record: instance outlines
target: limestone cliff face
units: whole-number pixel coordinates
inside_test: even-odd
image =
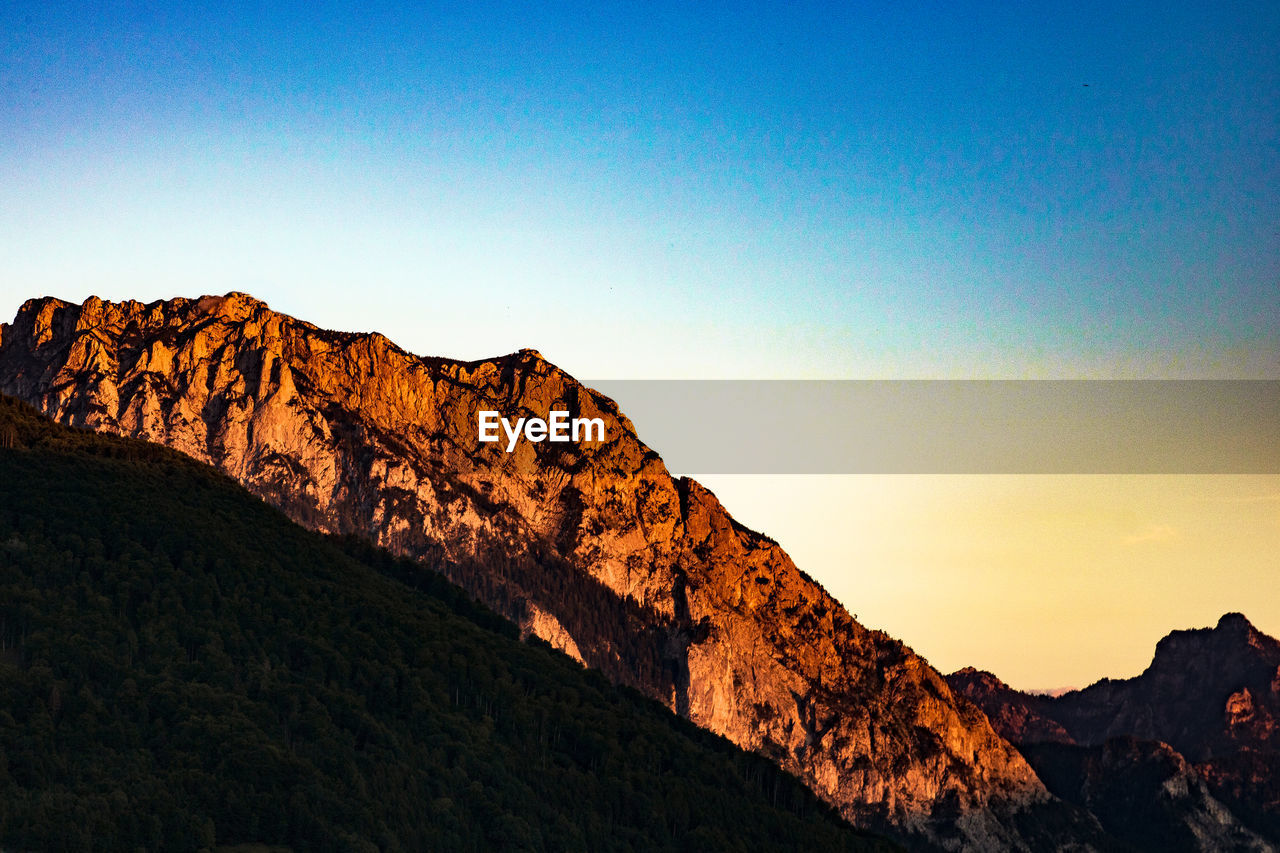
[[[612,401],[579,384],[531,350],[472,363],[410,355],[380,335],[333,333],[280,314],[244,294],[152,303],[30,300],[0,333],[0,391],[26,400],[61,422],[160,442],[223,470],[303,524],[325,531],[365,536],[390,549],[428,561],[531,631],[619,681],[641,688],[698,724],[775,758],[855,821],[948,849],[1025,849],[1025,814],[1054,804],[1025,760],[925,662],[898,641],[860,625],[772,541],[735,523],[711,493],[689,479],[672,479],[658,455],[643,444]],[[477,442],[477,411],[496,410],[508,417],[545,416],[553,408],[607,422],[604,442],[519,444]]]

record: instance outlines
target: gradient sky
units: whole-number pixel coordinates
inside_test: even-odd
[[[529,345],[584,378],[1173,377],[1280,378],[1280,5],[1264,3],[457,4],[7,3],[0,17],[0,317],[32,295],[152,299],[241,289],[324,327],[381,331],[412,351],[477,359]],[[902,501],[902,525],[933,500],[990,500],[978,536],[1029,539],[1054,529],[1000,510],[1004,495],[1033,487],[975,482],[964,499],[938,481]],[[811,530],[787,547],[816,557],[805,568],[835,590],[862,554],[838,549],[830,531]],[[774,534],[791,510],[752,498],[756,482],[723,480],[716,489]],[[933,556],[882,553],[875,560],[952,560],[958,572],[995,558],[945,544],[956,531],[935,530]],[[1274,571],[1280,527],[1273,513],[1243,540]],[[1004,590],[1040,556],[1029,544],[998,559]],[[1265,500],[1280,484],[1216,482],[1191,489]],[[905,599],[879,616],[845,600],[874,625],[909,625],[893,614],[934,605]],[[840,501],[876,503],[850,480],[813,489]],[[1036,687],[1081,677],[1047,665]],[[904,628],[898,633],[934,659],[936,649]],[[1061,648],[1067,628],[1028,646]],[[1119,632],[1139,605],[1106,623]],[[792,496],[817,519],[824,505]],[[1209,582],[1234,568],[1205,566]],[[972,662],[1012,670],[999,656]],[[1154,620],[1180,628],[1181,611]]]

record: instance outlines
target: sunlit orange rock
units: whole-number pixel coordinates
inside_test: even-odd
[[[673,478],[612,401],[583,386],[531,350],[473,363],[412,355],[380,335],[329,332],[276,312],[244,293],[151,303],[87,301],[81,307],[53,299],[29,300],[0,335],[0,391],[30,402],[63,423],[157,441],[221,469],[304,525],[326,532],[358,535],[439,568],[494,608],[616,681],[637,687],[702,726],[776,759],[856,823],[911,834],[950,849],[1022,849],[1016,814],[1051,806],[1050,797],[1025,761],[969,702],[955,697],[940,675],[899,641],[860,625],[771,540],[736,523],[710,492],[692,480]],[[545,417],[552,406],[609,422],[606,441],[590,444],[520,443],[512,453],[477,441],[477,410]]]

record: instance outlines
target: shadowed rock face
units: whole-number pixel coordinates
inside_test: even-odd
[[[687,479],[674,479],[614,405],[530,351],[472,363],[407,354],[380,335],[329,332],[280,314],[248,296],[234,294],[154,303],[30,300],[0,333],[0,391],[30,402],[64,423],[157,441],[213,464],[303,524],[324,531],[365,536],[394,551],[425,559],[497,609],[577,658],[657,698],[688,718],[746,748],[769,754],[856,822],[950,849],[1023,848],[1018,816],[1056,806],[1023,758],[923,660],[888,635],[863,628],[772,541],[735,523],[708,490]],[[477,412],[490,408],[508,417],[545,416],[552,408],[606,420],[605,442],[519,444],[514,452],[475,440]]]
[[[1053,701],[1050,697],[1025,693],[1012,689],[992,674],[969,666],[945,677],[953,690],[979,706],[987,715],[998,733],[1015,743],[1040,742],[1071,744],[1075,742],[1065,728],[1044,711],[1043,704]]]
[[[1168,743],[1195,762],[1223,756],[1241,749],[1280,751],[1280,642],[1256,629],[1241,613],[1228,613],[1212,628],[1173,631],[1158,643],[1151,665],[1141,674],[1129,679],[1104,679],[1092,685],[1054,697],[1024,693],[1010,688],[992,674],[968,668],[946,676],[951,687],[984,709],[1000,733],[1014,742],[1054,742],[1096,745],[1112,737],[1134,737]]]
[[[1008,687],[991,674],[967,668],[946,677],[951,687],[983,708],[999,733],[1018,745],[1053,793],[1093,811],[1108,830],[1133,844],[1143,835],[1152,842],[1142,849],[1274,850],[1280,836],[1280,642],[1259,631],[1240,613],[1225,614],[1214,628],[1173,631],[1158,643],[1151,665],[1141,675],[1128,679],[1105,679],[1084,689],[1053,697],[1026,694]]]
[[[1273,844],[1246,825],[1212,793],[1208,785],[1185,758],[1165,743],[1118,736],[1092,748],[1050,742],[1023,745],[1024,752],[1053,792],[1095,814],[1108,832],[1134,849],[1165,853],[1172,851],[1275,851]]]
[[[1203,761],[1246,748],[1280,752],[1280,642],[1256,629],[1242,614],[1225,614],[1214,628],[1173,631],[1158,643],[1151,665],[1138,677],[1120,680],[1105,679],[1084,689],[1066,694],[1054,701],[1052,714],[1082,743],[1098,743],[1107,737],[1122,735],[1164,741],[1194,761]]]

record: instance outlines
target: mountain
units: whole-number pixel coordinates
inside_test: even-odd
[[[938,673],[899,641],[861,626],[771,540],[736,523],[708,490],[688,478],[674,479],[612,401],[580,384],[531,350],[475,363],[411,355],[378,334],[334,333],[278,313],[245,294],[145,303],[90,300],[79,306],[50,298],[28,301],[0,332],[0,391],[25,400],[59,422],[158,442],[215,466],[305,526],[323,532],[356,535],[436,568],[500,613],[618,683],[639,689],[700,726],[774,759],[857,825],[887,829],[919,846],[976,850],[1040,848],[1096,835],[1097,825],[1050,796],[1025,760],[969,701],[957,697]],[[519,442],[510,454],[501,444],[477,442],[478,412],[545,418],[553,408],[605,421],[606,438],[592,443]]]
[[[1094,814],[1109,833],[1132,848],[1153,853],[1249,851],[1256,853],[1274,853],[1276,848],[1212,793],[1211,787],[1185,758],[1165,743],[1119,736],[1090,747],[1049,742],[1023,745],[1023,751],[1052,792]]]
[[[1120,734],[1166,742],[1195,762],[1206,761],[1245,749],[1280,753],[1280,642],[1256,629],[1241,613],[1225,614],[1214,628],[1174,631],[1159,641],[1151,665],[1134,679],[1105,680],[1053,700],[1053,713],[1077,742],[1095,743]]]
[[[980,705],[1000,733],[1018,746],[1052,792],[1095,813],[1110,832],[1125,837],[1141,826],[1147,839],[1162,837],[1163,842],[1145,849],[1275,849],[1280,837],[1280,642],[1257,630],[1241,613],[1228,613],[1212,628],[1175,631],[1159,641],[1150,667],[1133,679],[1105,679],[1083,689],[1053,697],[1016,692],[991,674],[967,668],[946,677],[953,689]]]
[[[223,476],[164,447],[57,426],[19,402],[0,397],[0,846],[7,850],[201,850],[219,845],[264,844],[333,851],[464,850],[593,851],[794,850],[888,851],[893,845],[850,828],[792,777],[679,718],[631,689],[615,687],[536,640],[520,642],[518,629],[436,574],[353,541],[340,543],[303,530]]]
[[[968,667],[946,676],[946,680],[957,693],[964,696],[982,708],[998,732],[1014,743],[1039,742],[1074,744],[1075,740],[1060,723],[1045,711],[1044,706],[1052,701],[1052,697],[1038,693],[1028,693],[1015,690],[990,673]]]

